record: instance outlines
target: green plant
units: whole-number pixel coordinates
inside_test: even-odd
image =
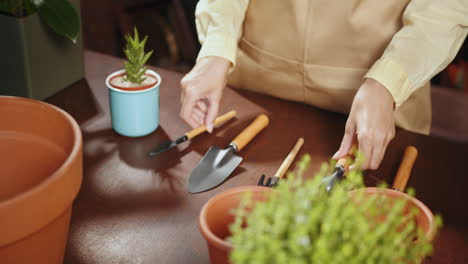
[[[138,31],[134,27],[134,38],[129,34],[125,35],[126,45],[124,51],[127,59],[124,63],[126,74],[124,78],[125,81],[129,81],[133,83],[140,84],[147,78],[143,76],[147,70],[144,66],[148,59],[149,59],[153,52],[153,50],[146,54],[144,50],[148,35],[147,37],[146,35],[140,43]]]
[[[232,264],[264,264],[286,263],[297,264],[320,263],[347,264],[360,263],[417,263],[433,249],[429,240],[410,218],[414,217],[415,210],[406,215],[402,212],[407,201],[402,199],[392,202],[382,196],[364,197],[364,193],[359,191],[352,201],[348,192],[352,189],[364,186],[361,172],[355,170],[350,172],[346,179],[336,184],[331,192],[327,192],[321,181],[325,175],[328,175],[335,164],[324,165],[318,174],[311,180],[304,181],[302,177],[310,161],[310,156],[304,156],[295,173],[289,173],[287,179],[281,181],[274,192],[269,193],[267,201],[257,203],[253,210],[249,210],[251,202],[249,196],[244,197],[239,208],[234,210],[236,217],[235,222],[230,226],[232,236],[228,239],[233,245],[233,250],[230,256]],[[413,243],[417,236],[419,243]]]
[[[68,38],[74,42],[76,42],[80,28],[80,22],[78,14],[68,0],[0,0],[0,12],[2,12],[19,18],[31,15],[37,12],[42,19],[57,33],[60,35]]]

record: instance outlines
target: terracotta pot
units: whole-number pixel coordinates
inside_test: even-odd
[[[202,208],[199,218],[199,225],[202,235],[207,241],[210,258],[212,264],[229,264],[229,254],[232,248],[231,244],[225,240],[230,234],[229,227],[234,220],[234,215],[231,214],[231,209],[238,208],[242,195],[247,192],[251,192],[253,201],[263,201],[265,192],[271,191],[271,188],[256,186],[241,186],[220,193],[210,199]]]
[[[412,197],[405,193],[391,189],[373,187],[364,188],[365,195],[384,195],[389,198],[394,200],[399,199],[409,199],[405,209],[405,213],[409,213],[412,208],[416,208],[418,211],[417,215],[414,220],[417,226],[419,226],[426,234],[431,241],[433,240],[436,232],[436,226],[434,221],[434,217],[432,213],[429,208],[420,201],[413,197]],[[355,194],[357,190],[351,191],[351,195]]]
[[[22,263],[49,264],[62,263],[68,234],[72,203],[78,192],[82,181],[82,139],[80,129],[72,117],[62,110],[45,103],[29,99],[13,97],[0,96],[0,233],[0,263],[5,264]]]

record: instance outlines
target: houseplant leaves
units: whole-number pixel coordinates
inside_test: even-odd
[[[38,12],[40,16],[54,31],[60,35],[67,37],[75,43],[77,39],[80,27],[80,21],[78,15],[76,11],[73,7],[68,0],[45,0],[38,6]]]

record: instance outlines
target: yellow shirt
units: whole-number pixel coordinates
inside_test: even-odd
[[[392,95],[398,108],[419,88],[429,81],[432,77],[443,69],[453,59],[463,42],[468,32],[468,0],[411,0],[403,13],[401,29],[394,35],[381,56],[369,69],[365,77],[375,79],[386,87]],[[217,56],[225,58],[232,62],[233,69],[236,65],[236,55],[238,48],[238,43],[242,35],[243,22],[249,5],[249,0],[200,0],[196,10],[196,22],[199,39],[202,44],[198,59],[209,56]],[[280,9],[277,14],[271,15],[282,16]]]

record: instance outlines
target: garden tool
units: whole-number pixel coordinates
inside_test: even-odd
[[[415,224],[420,227],[426,236],[426,240],[431,241],[434,239],[437,229],[437,225],[433,214],[430,209],[419,200],[404,192],[413,166],[418,154],[418,152],[416,148],[412,146],[408,146],[405,150],[393,184],[391,188],[367,187],[362,189],[353,190],[349,193],[352,195],[358,190],[367,196],[373,196],[378,195],[390,200],[402,199],[406,200],[404,214],[408,214],[416,210],[416,214],[414,217]],[[418,239],[416,236],[416,242],[417,243]],[[422,234],[418,234],[418,236]]]
[[[211,147],[191,174],[188,181],[188,191],[191,193],[196,193],[205,191],[215,187],[225,181],[234,170],[242,161],[242,158],[236,154],[241,150],[264,128],[268,125],[269,121],[268,117],[262,113],[230,143],[226,149],[221,149],[215,146]]]
[[[147,155],[151,157],[157,155],[166,151],[188,140],[190,140],[199,135],[205,132],[207,129],[205,125],[203,125],[186,133],[181,137],[173,141],[167,141],[162,143],[150,152]],[[221,123],[229,120],[235,116],[237,112],[233,110],[223,115],[218,117],[214,120],[214,124],[215,126]]]
[[[354,160],[354,155],[358,147],[357,142],[357,140],[355,140],[347,155],[339,159],[336,164],[333,174],[324,178],[323,177],[322,183],[326,184],[326,189],[328,193],[333,187],[336,182],[341,180],[342,179],[343,179],[345,173]]]
[[[416,159],[418,155],[418,152],[416,148],[412,146],[408,146],[405,150],[398,170],[393,184],[392,189],[402,192],[404,192],[413,166]]]
[[[262,186],[269,187],[273,187],[277,184],[278,180],[282,178],[291,165],[302,146],[304,142],[304,140],[301,136],[298,140],[293,148],[283,162],[275,174],[273,178],[269,177],[265,184],[264,181],[266,176],[262,175],[257,185]]]

